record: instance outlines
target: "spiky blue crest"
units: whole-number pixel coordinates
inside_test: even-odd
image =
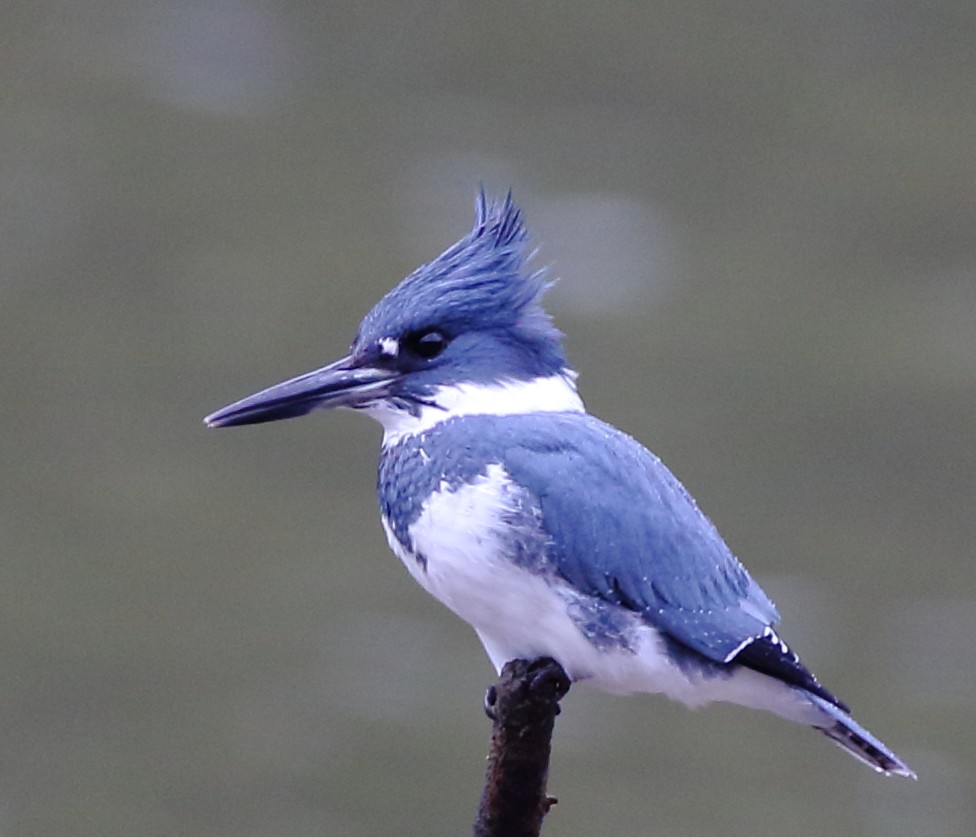
[[[354,345],[361,347],[385,337],[400,337],[435,327],[452,339],[477,335],[492,336],[495,341],[516,348],[524,360],[531,356],[549,372],[565,367],[560,334],[541,305],[541,298],[548,286],[542,270],[526,270],[528,237],[520,211],[509,193],[503,202],[492,202],[481,189],[477,197],[475,222],[471,231],[433,261],[417,269],[384,297],[364,318]],[[469,340],[474,351],[479,343],[485,348],[485,341]]]

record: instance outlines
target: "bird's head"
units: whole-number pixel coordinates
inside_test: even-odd
[[[510,194],[501,204],[491,203],[481,191],[477,200],[473,230],[432,262],[417,269],[378,302],[364,318],[347,356],[325,367],[271,387],[209,415],[205,422],[216,427],[261,423],[303,415],[316,408],[345,407],[366,411],[384,424],[388,439],[424,428],[453,415],[478,412],[499,414],[537,410],[582,410],[564,354],[560,334],[540,304],[547,285],[542,271],[527,272],[527,233]]]

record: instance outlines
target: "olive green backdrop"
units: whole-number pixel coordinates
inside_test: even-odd
[[[590,409],[645,441],[675,469],[785,614],[783,634],[858,716],[919,770],[919,783],[878,777],[809,731],[733,707],[693,713],[655,697],[613,698],[575,687],[557,724],[550,790],[559,797],[547,835],[955,837],[972,833],[976,810],[976,514],[976,15],[971,2],[341,3],[9,0],[0,10],[0,827],[2,835],[453,835],[467,833],[480,787],[489,726],[480,703],[493,674],[472,632],[424,595],[387,551],[372,496],[379,427],[343,413],[237,431],[205,431],[200,418],[220,405],[342,354],[368,306],[401,277],[467,231],[478,184],[497,195],[512,187],[558,285],[548,296]]]

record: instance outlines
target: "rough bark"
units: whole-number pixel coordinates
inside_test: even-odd
[[[570,688],[570,680],[560,665],[549,657],[531,661],[515,660],[506,664],[497,683],[488,690],[485,702],[486,711],[494,722],[484,790],[474,827],[474,837],[538,837],[543,819],[556,800],[546,795],[552,732],[560,701]]]

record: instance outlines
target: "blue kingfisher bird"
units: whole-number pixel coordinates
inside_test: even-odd
[[[879,772],[915,778],[908,765],[851,717],[847,706],[815,678],[775,630],[779,616],[773,603],[736,558],[685,488],[658,458],[630,436],[586,413],[557,330],[540,302],[548,285],[543,271],[527,269],[527,232],[513,197],[494,203],[479,193],[473,230],[432,262],[416,270],[379,301],[364,318],[347,355],[329,365],[271,387],[215,412],[204,420],[211,428],[244,425],[298,417],[318,408],[346,407],[374,417],[384,429],[377,481],[382,521],[391,549],[423,588],[473,627],[498,672],[511,659],[555,658],[573,681],[588,681],[610,693],[659,692],[693,707],[719,700],[761,709],[815,729]]]

